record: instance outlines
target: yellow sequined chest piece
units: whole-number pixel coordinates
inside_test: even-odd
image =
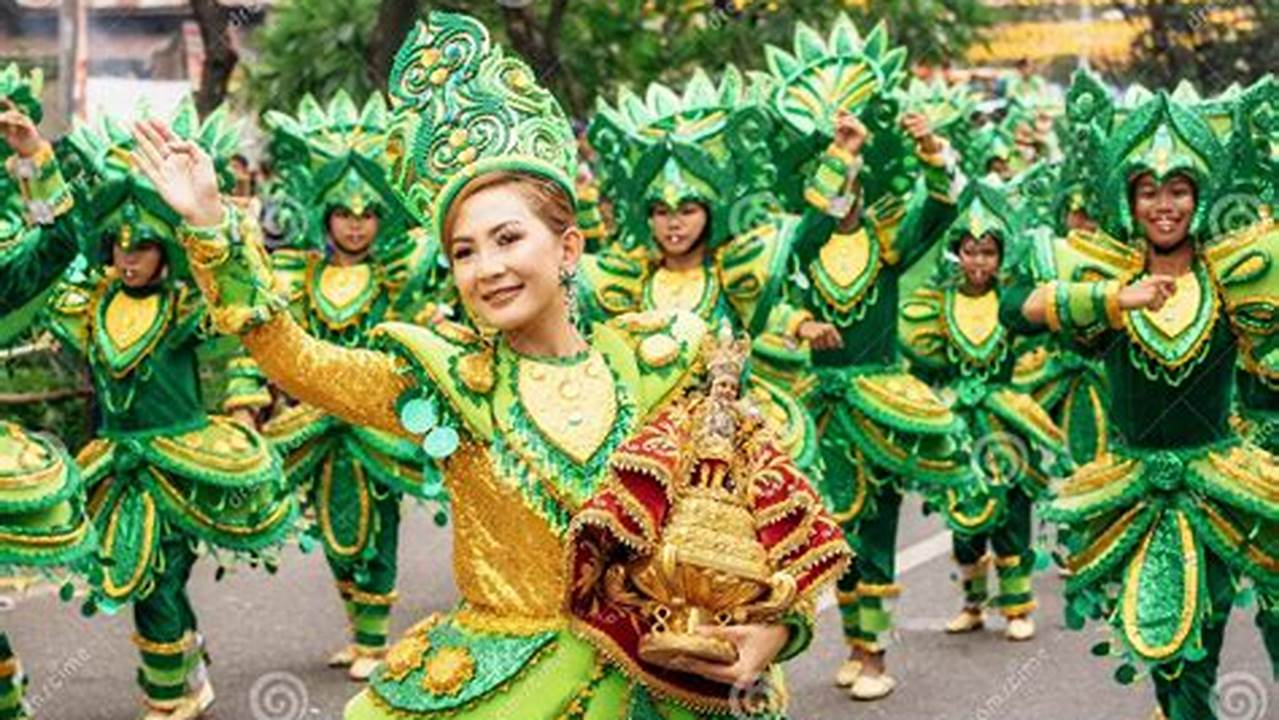
[[[831,238],[818,252],[822,267],[834,283],[842,288],[850,287],[859,279],[866,270],[870,260],[871,242],[865,230],[850,234],[834,234]]]
[[[368,287],[373,278],[371,265],[361,263],[349,266],[326,265],[322,271],[319,281],[319,288],[326,301],[338,308],[343,309],[360,298]]]
[[[523,358],[519,360],[517,388],[520,402],[545,438],[580,465],[590,460],[612,431],[618,410],[613,377],[602,355],[593,349],[584,361],[578,363],[559,365]]]
[[[979,296],[969,296],[962,293],[955,293],[953,309],[953,319],[957,328],[972,344],[980,346],[987,342],[999,327],[998,314],[998,296],[993,290]]]
[[[124,352],[143,339],[158,320],[161,303],[160,293],[153,293],[141,298],[133,297],[123,292],[118,292],[110,301],[104,316],[104,327],[114,349],[118,352]]]
[[[650,295],[654,309],[669,310],[698,311],[708,292],[707,285],[709,275],[704,268],[698,267],[692,270],[680,271],[671,271],[661,267],[654,273],[650,282]]]
[[[1161,334],[1170,339],[1178,337],[1190,327],[1196,319],[1203,296],[1202,290],[1196,273],[1188,272],[1176,278],[1176,290],[1159,311],[1147,309],[1141,310],[1148,320]]]

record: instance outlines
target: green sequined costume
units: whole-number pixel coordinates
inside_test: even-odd
[[[1279,253],[1279,230],[1264,216],[1228,229],[1209,213],[1232,179],[1249,175],[1246,163],[1223,164],[1228,149],[1253,146],[1248,122],[1231,126],[1225,147],[1195,107],[1161,92],[1144,98],[1116,121],[1107,94],[1102,91],[1071,93],[1071,103],[1100,143],[1097,161],[1105,170],[1103,233],[1074,233],[1053,245],[1057,278],[1045,287],[1047,326],[1101,357],[1111,388],[1111,452],[1075,472],[1045,513],[1060,523],[1073,574],[1067,583],[1068,623],[1077,628],[1087,618],[1111,620],[1122,642],[1121,653],[1151,666],[1158,702],[1171,720],[1216,717],[1211,697],[1225,625],[1240,578],[1249,578],[1263,595],[1273,594],[1279,580],[1279,469],[1273,457],[1242,440],[1229,424],[1234,367],[1240,353],[1263,364],[1279,293],[1272,259]],[[1162,181],[1176,174],[1191,178],[1197,189],[1197,207],[1189,229],[1196,251],[1190,271],[1177,278],[1177,291],[1161,311],[1120,311],[1117,299],[1120,287],[1145,274],[1145,253],[1128,200],[1128,183],[1145,171]],[[1036,283],[1027,277],[1001,297],[1001,320],[1018,331],[1033,332],[1021,309]],[[1117,676],[1131,678],[1131,667]]]
[[[279,458],[256,432],[229,419],[205,414],[195,351],[203,339],[204,303],[186,282],[186,260],[174,240],[178,217],[128,165],[128,133],[108,122],[100,130],[83,126],[74,132],[70,143],[86,169],[83,202],[74,199],[51,152],[12,167],[29,208],[38,242],[50,247],[74,246],[78,237],[94,256],[113,244],[125,247],[157,242],[167,253],[165,279],[145,288],[128,288],[114,272],[95,273],[82,282],[62,281],[50,299],[44,320],[66,347],[77,350],[87,359],[101,421],[96,436],[76,458],[89,491],[89,509],[101,537],[101,567],[93,570],[91,606],[111,611],[132,604],[142,662],[138,677],[150,706],[166,710],[190,701],[188,679],[201,670],[195,616],[185,593],[185,582],[200,546],[262,560],[262,554],[281,542],[293,524],[296,509],[282,477]],[[185,103],[174,123],[176,133],[196,140],[215,154],[236,142],[218,114],[199,126],[192,103]]]
[[[284,311],[285,299],[262,290],[271,286],[268,263],[249,221],[230,210],[217,234],[193,230],[184,240],[202,290],[217,303],[211,314],[222,330],[239,333],[264,372],[287,392],[356,424],[391,432],[448,456],[442,468],[452,511],[455,577],[464,600],[454,612],[422,621],[389,650],[384,665],[346,709],[347,720],[403,718],[558,717],[729,718],[728,703],[705,705],[674,687],[637,679],[573,630],[566,610],[568,565],[563,541],[574,511],[596,490],[611,451],[651,413],[692,381],[705,325],[693,315],[661,313],[633,315],[590,327],[587,350],[567,358],[522,357],[500,336],[487,338],[464,325],[446,322],[427,327],[393,321],[377,327],[378,349],[350,349],[313,339]],[[457,193],[471,180],[490,171],[518,171],[545,178],[573,197],[573,137],[565,116],[526,65],[491,45],[484,27],[468,16],[436,13],[409,33],[392,72],[392,96],[417,127],[405,146],[452,149],[413,157],[409,202],[420,202],[437,229]],[[782,658],[803,648],[811,634],[811,620],[800,612],[788,618],[793,638]],[[468,135],[470,123],[509,131]]]
[[[325,108],[308,95],[293,116],[270,112],[265,119],[273,129],[272,150],[291,198],[306,211],[305,233],[287,249],[276,249],[271,259],[295,317],[312,335],[345,347],[368,347],[374,326],[394,317],[419,246],[412,216],[388,185],[385,155],[389,138],[386,106],[380,95],[372,95],[361,110],[342,92]],[[441,501],[443,490],[433,472],[424,472],[419,446],[375,429],[352,425],[305,403],[286,408],[263,427],[264,434],[286,457],[286,470],[292,483],[303,489],[323,548],[347,611],[355,656],[377,656],[384,651],[396,585],[400,505],[404,494]],[[373,211],[379,222],[367,257],[358,262],[340,263],[329,245],[328,216],[340,208],[357,215]]]
[[[794,245],[792,263],[798,278],[793,301],[839,329],[844,344],[841,349],[811,352],[818,384],[808,401],[818,429],[823,475],[819,488],[856,554],[851,570],[838,581],[838,597],[848,643],[877,653],[892,622],[887,601],[900,592],[895,580],[895,537],[902,492],[913,487],[958,483],[965,471],[952,436],[962,431],[962,422],[927,386],[906,373],[898,358],[895,332],[900,276],[929,249],[953,213],[952,170],[945,150],[931,157],[918,157],[897,124],[901,105],[893,96],[902,79],[906,50],[890,47],[882,24],[863,38],[848,18],[839,20],[827,39],[804,27],[797,30],[794,53],[770,45],[767,61],[778,86],[771,99],[787,138],[781,173],[809,179],[786,187],[788,206],[801,207],[804,201],[823,211],[833,227],[856,205],[862,208],[857,226],[839,228],[823,243],[819,233],[807,233]],[[832,121],[839,109],[857,113],[871,133],[860,159],[836,152],[819,153],[833,133]]]
[[[969,295],[960,290],[959,269],[948,269],[938,287],[921,287],[901,305],[901,346],[910,363],[912,374],[942,391],[970,431],[972,470],[961,486],[946,489],[930,501],[941,509],[954,534],[953,551],[961,568],[966,608],[980,608],[990,600],[986,585],[987,553],[992,551],[1000,588],[992,603],[1008,618],[1027,615],[1036,607],[1031,584],[1035,557],[1031,533],[1032,505],[1048,495],[1051,467],[1046,458],[1061,456],[1065,450],[1062,432],[1033,398],[1012,388],[1016,337],[998,321],[999,281],[982,295]],[[966,238],[994,237],[999,244],[1004,267],[1011,265],[1020,229],[1001,188],[979,182],[969,186],[960,201],[959,215],[944,235],[944,245],[954,254]]]
[[[662,84],[651,84],[643,100],[623,89],[614,107],[602,102],[588,133],[599,153],[605,193],[614,201],[619,235],[606,252],[586,258],[582,272],[582,293],[592,315],[602,318],[653,309],[692,311],[713,327],[725,321],[754,338],[750,391],[783,428],[783,444],[803,468],[816,462],[815,428],[800,400],[813,386],[806,346],[797,336],[798,328],[813,315],[788,303],[783,292],[788,258],[796,242],[823,243],[835,226],[828,216],[810,205],[800,216],[778,212],[774,187],[779,182],[772,147],[778,120],[761,101],[762,88],[745,83],[739,70],[728,65],[717,87],[698,69],[682,96]],[[650,210],[659,203],[674,212],[685,202],[699,203],[709,215],[704,233],[705,259],[699,267],[683,271],[667,270],[650,225]],[[827,172],[819,164],[812,172]]]

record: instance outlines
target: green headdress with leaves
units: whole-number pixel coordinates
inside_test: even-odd
[[[716,86],[704,70],[697,69],[682,94],[661,83],[650,84],[643,99],[623,87],[614,106],[601,99],[587,135],[599,155],[604,194],[612,199],[623,246],[651,240],[649,213],[655,202],[674,207],[687,200],[705,204],[710,216],[708,244],[714,248],[735,234],[748,230],[779,204],[771,192],[777,178],[770,141],[775,134],[775,122],[761,103],[767,93],[767,78],[756,74],[749,82],[736,67],[729,65]]]
[[[333,210],[341,207],[359,215],[372,207],[380,220],[374,247],[376,253],[405,241],[408,229],[415,224],[412,214],[392,185],[389,171],[401,146],[392,143],[390,117],[383,96],[372,94],[360,110],[345,91],[339,91],[324,108],[311,94],[302,98],[295,116],[277,112],[267,113],[265,120],[272,130],[271,150],[288,195],[300,204],[308,220],[305,224],[305,244],[317,249],[325,249],[327,241],[327,218]]]
[[[575,195],[576,144],[570,123],[553,95],[538,83],[535,74],[520,58],[506,55],[501,47],[493,44],[485,27],[471,16],[433,11],[425,23],[418,21],[397,53],[389,80],[396,132],[392,142],[404,143],[392,176],[411,208],[430,221],[438,237],[442,237],[442,223],[457,194],[475,177],[502,171],[528,173],[550,180],[572,199]]]
[[[155,242],[164,249],[171,277],[185,277],[187,273],[185,253],[177,242],[176,232],[183,219],[163,199],[148,179],[135,167],[132,155],[135,145],[132,132],[105,116],[98,126],[80,125],[68,136],[68,144],[82,165],[82,174],[73,182],[82,185],[77,190],[77,201],[87,205],[79,217],[86,225],[86,256],[102,260],[100,241],[108,240],[126,247]],[[213,158],[222,191],[228,190],[234,183],[227,163],[239,145],[239,127],[230,122],[225,107],[217,109],[201,123],[193,101],[188,97],[178,107],[168,126],[176,136],[194,142]]]
[[[778,163],[782,177],[806,177],[807,167],[833,138],[835,118],[841,110],[857,115],[870,132],[870,139],[861,152],[865,161],[860,180],[864,199],[869,204],[885,193],[904,194],[913,186],[919,167],[911,142],[897,124],[902,101],[894,96],[905,77],[906,49],[890,47],[886,28],[882,22],[863,38],[849,16],[841,14],[826,38],[804,23],[798,23],[791,51],[769,45],[766,49],[767,63],[776,85],[770,104],[783,120],[783,146]],[[788,206],[797,209],[803,207],[802,182],[786,183]]]
[[[963,240],[970,237],[979,238],[989,235],[996,239],[1001,249],[1000,274],[1013,267],[1024,253],[1024,249],[1021,245],[1021,219],[1018,212],[1007,200],[1008,189],[1006,185],[976,180],[967,184],[959,199],[956,218],[947,226],[943,236],[943,246],[945,250],[939,258],[936,279],[942,282],[950,281],[958,276],[957,255]]]

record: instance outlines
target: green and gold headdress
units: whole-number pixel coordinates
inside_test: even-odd
[[[734,65],[724,69],[718,85],[699,67],[681,94],[661,83],[650,84],[643,99],[623,87],[614,106],[601,99],[587,135],[599,155],[604,194],[613,200],[622,245],[629,247],[651,240],[649,210],[658,201],[673,208],[688,200],[706,205],[710,216],[708,244],[714,248],[732,236],[750,229],[779,204],[771,192],[777,178],[770,141],[775,134],[775,123],[761,103],[766,93],[766,78],[756,74],[749,83]]]
[[[392,176],[413,209],[429,219],[439,237],[446,212],[460,190],[474,178],[493,172],[507,171],[528,173],[551,180],[571,198],[575,197],[576,142],[569,121],[551,93],[537,83],[536,75],[520,58],[506,55],[501,47],[493,44],[485,27],[478,20],[464,14],[432,12],[426,23],[418,22],[397,53],[390,78],[390,92],[398,139],[406,149]]]
[[[272,130],[271,151],[287,194],[304,208],[308,221],[305,225],[305,243],[316,249],[325,249],[328,214],[341,206],[357,214],[374,207],[379,217],[379,228],[374,247],[377,252],[406,240],[407,231],[414,223],[410,212],[390,182],[390,170],[401,147],[391,141],[390,119],[386,104],[381,95],[373,94],[360,110],[344,91],[339,91],[324,109],[310,94],[302,98],[295,117],[279,112],[269,112],[264,119]]]
[[[82,184],[76,195],[87,203],[87,211],[82,211],[81,218],[87,225],[87,257],[101,259],[99,243],[106,240],[126,246],[144,243],[158,243],[164,248],[171,277],[184,277],[187,272],[185,254],[176,239],[176,231],[182,220],[135,165],[131,154],[136,145],[131,132],[105,116],[98,126],[80,125],[68,136],[68,144],[82,164],[83,172],[75,182]],[[227,164],[239,145],[239,127],[230,122],[225,108],[218,108],[201,123],[193,101],[188,97],[178,107],[169,125],[176,136],[196,143],[213,158],[222,191],[228,190],[234,182]]]
[[[989,234],[998,241],[1001,249],[1000,274],[1016,264],[1024,251],[1020,244],[1021,223],[1018,212],[1007,201],[1008,187],[1004,184],[995,184],[977,180],[967,184],[958,201],[956,217],[947,227],[943,236],[944,253],[939,257],[938,280],[943,281],[955,278],[958,272],[957,255],[962,242],[966,237],[980,238]]]
[[[798,23],[791,52],[771,45],[766,48],[767,64],[776,84],[770,106],[783,118],[783,147],[778,164],[781,177],[807,177],[807,167],[832,140],[837,112],[846,111],[857,115],[872,135],[861,153],[865,161],[860,179],[864,199],[869,204],[885,193],[902,194],[912,187],[920,169],[911,142],[897,124],[903,100],[893,96],[905,78],[906,49],[890,46],[883,22],[863,37],[847,14],[840,16],[826,38],[804,23]],[[792,193],[787,196],[788,206],[795,210],[803,207],[802,182],[783,184]]]

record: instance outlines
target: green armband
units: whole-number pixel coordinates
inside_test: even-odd
[[[233,358],[228,365],[228,382],[222,410],[229,413],[242,409],[256,410],[269,406],[273,400],[267,386],[267,382],[257,365],[250,357]]]
[[[1051,331],[1058,332],[1063,329],[1081,331],[1094,330],[1101,327],[1118,328],[1123,325],[1123,315],[1118,305],[1119,283],[1115,281],[1077,282],[1066,282],[1052,281],[1047,299],[1046,321]]]
[[[819,160],[812,174],[807,181],[804,194],[806,201],[813,207],[824,214],[842,218],[853,205],[856,195],[856,187],[846,191],[850,180],[854,180],[862,165],[862,159],[832,144]]]
[[[35,154],[27,158],[16,156],[10,157],[6,163],[7,170],[17,183],[22,197],[28,222],[35,225],[50,225],[60,216],[70,210],[74,203],[73,196],[62,175],[52,148],[48,143],[44,143]]]
[[[178,231],[179,240],[187,252],[192,274],[206,299],[212,324],[219,332],[238,335],[266,322],[287,307],[287,297],[277,289],[269,258],[263,246],[255,219],[241,214],[232,206],[226,205],[222,224],[215,227],[200,228],[183,224]]]
[[[807,613],[797,610],[793,610],[781,619],[781,623],[789,629],[789,639],[775,658],[774,662],[784,662],[794,658],[806,650],[811,643],[813,636],[814,621]]]

